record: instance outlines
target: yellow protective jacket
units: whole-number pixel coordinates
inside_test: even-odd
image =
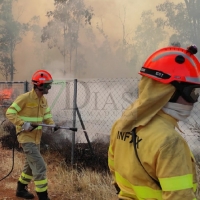
[[[52,118],[52,115],[48,106],[47,101],[43,95],[40,99],[38,97],[36,93],[32,88],[32,91],[23,94],[17,97],[17,98],[7,110],[6,115],[6,116],[16,127],[16,132],[18,133],[21,129],[21,127],[26,120],[26,122],[37,123],[54,124],[54,122]],[[18,135],[18,142],[21,143],[33,142],[34,143],[39,144],[41,139],[42,131],[42,127],[40,126],[30,132],[23,132]]]
[[[119,197],[120,199],[139,200],[195,200],[196,179],[194,159],[186,142],[175,129],[177,125],[177,120],[163,112],[162,109],[169,101],[176,89],[170,84],[165,84],[143,76],[140,81],[139,86],[139,92],[138,99],[129,106],[123,113],[120,119],[117,120],[113,126],[111,131],[109,152],[108,153],[108,159],[109,167],[114,179],[114,183],[117,183],[120,189]],[[142,166],[137,158],[134,150],[131,132],[136,126],[137,142],[137,150]],[[152,178],[156,180],[161,184],[161,189],[156,183]]]
[[[137,152],[143,167],[142,167],[137,158],[133,147],[132,136],[130,132],[121,132],[118,128],[118,120],[112,127],[108,157],[109,167],[114,179],[114,181],[120,188],[119,199],[136,200],[196,200],[194,191],[196,190],[197,185],[194,159],[186,142],[175,129],[177,122],[174,118],[166,114],[162,111],[159,111],[145,126],[141,126],[136,129],[137,139]],[[153,181],[151,177],[160,182],[161,188]]]

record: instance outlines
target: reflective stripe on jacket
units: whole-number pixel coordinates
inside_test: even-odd
[[[121,190],[118,196],[120,199],[141,200],[153,199],[156,200],[180,200],[184,199],[191,200],[195,200],[195,193],[197,185],[194,159],[192,158],[190,149],[185,141],[179,133],[175,130],[175,126],[178,126],[176,120],[162,111],[158,111],[160,112],[145,126],[137,128],[137,149],[138,155],[145,169],[143,169],[136,157],[132,141],[132,135],[128,132],[120,132],[116,129],[117,121],[112,128],[108,156],[108,161],[109,167],[114,179],[114,182],[117,183]],[[150,178],[152,177],[160,182],[161,188]]]
[[[37,123],[54,124],[50,110],[48,106],[47,101],[44,97],[38,98],[38,97],[34,90],[31,91],[26,93],[19,96],[18,97],[7,110],[6,115],[7,118],[15,125],[16,125],[16,129],[17,133],[21,130],[21,127],[26,120],[26,122]],[[32,142],[39,144],[41,139],[42,131],[42,127],[37,127],[37,128],[30,132],[23,132],[18,135],[18,139],[19,143],[23,143]]]

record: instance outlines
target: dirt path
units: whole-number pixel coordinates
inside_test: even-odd
[[[15,191],[16,187],[17,179],[16,180],[12,178],[12,176],[11,176],[9,177],[8,177],[4,180],[0,182],[0,200],[22,200],[22,198],[19,198],[15,196]],[[31,190],[33,188],[32,184],[31,182],[30,186]]]
[[[15,189],[17,180],[12,180],[12,178],[9,178],[5,180],[0,184],[0,200],[23,200],[23,198],[16,197],[15,194]],[[62,196],[64,195],[58,194],[53,194],[49,193],[49,198],[52,200],[69,200],[69,198]],[[33,199],[37,200],[36,193],[34,191],[34,186],[32,182],[29,187],[29,191],[31,191],[35,196],[35,198]]]
[[[0,182],[0,200],[23,200],[23,198],[20,198],[15,196],[15,192],[20,172],[21,173],[20,167],[18,166],[22,165],[23,161],[23,160],[18,161],[16,157],[15,160],[15,164],[13,172],[5,179],[1,181]],[[4,150],[0,148],[0,179],[1,179],[9,173],[11,169],[12,165],[12,151],[8,150]],[[69,200],[69,197],[64,197],[64,195],[60,194],[53,193],[49,192],[49,196],[51,200]],[[29,185],[29,190],[36,196],[36,194],[34,188],[34,184],[32,181]],[[33,199],[37,200],[37,197],[36,197]]]

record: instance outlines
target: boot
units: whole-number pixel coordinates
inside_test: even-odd
[[[17,197],[21,197],[27,199],[33,199],[34,197],[34,195],[32,193],[28,192],[27,188],[27,184],[22,184],[19,180],[17,186],[16,195]]]
[[[39,200],[50,200],[48,196],[48,195],[47,191],[43,191],[45,192],[37,192],[37,193]]]

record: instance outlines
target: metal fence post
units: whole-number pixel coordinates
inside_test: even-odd
[[[74,79],[74,90],[73,105],[73,126],[75,129],[76,125],[76,119],[77,103],[77,79]],[[73,130],[72,135],[72,144],[71,159],[71,163],[73,166],[74,162],[74,158],[75,142],[75,133]]]
[[[29,82],[27,81],[25,81],[24,84],[24,93],[28,92],[29,91],[28,86]]]

